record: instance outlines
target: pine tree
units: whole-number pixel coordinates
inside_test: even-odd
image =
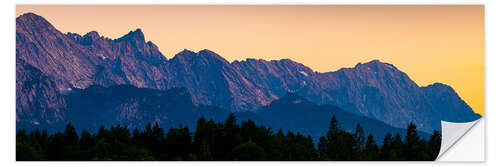
[[[237,120],[235,115],[233,114],[235,113],[230,113],[228,117],[225,122],[225,125],[223,125],[227,128],[233,128],[237,126],[236,124]]]
[[[381,147],[380,159],[383,160],[390,160],[390,156],[391,152],[392,135],[390,133],[386,133],[388,134],[384,137],[383,144]]]
[[[328,149],[327,153],[330,160],[340,160],[344,161],[349,160],[357,160],[359,159],[359,155],[357,155],[357,152],[355,144],[354,136],[350,133],[343,131],[339,131],[334,134],[333,140],[328,140]]]
[[[432,160],[436,159],[440,151],[441,143],[441,135],[439,131],[434,130],[432,136],[430,137],[429,144],[429,155]]]
[[[107,131],[104,126],[100,126],[97,133],[97,139],[102,139],[107,137]]]
[[[408,160],[417,160],[417,154],[419,151],[419,143],[420,139],[417,133],[415,124],[411,123],[408,126],[405,139],[404,150],[405,159]]]
[[[203,117],[202,117],[197,121],[196,128],[194,134],[194,138],[193,142],[195,150],[197,154],[201,154],[201,150],[200,150],[202,142],[203,139],[206,145],[207,143],[207,142],[205,138],[207,138],[206,122],[205,118]],[[200,157],[199,157],[200,159],[202,158]]]
[[[391,150],[389,158],[389,160],[405,160],[404,153],[404,144],[400,135],[401,134],[396,134],[396,135],[393,139],[391,143]]]
[[[326,142],[326,156],[327,156],[329,160],[354,160],[360,157],[355,154],[357,153],[356,148],[356,142],[353,135],[347,132],[343,131],[342,132],[339,128],[338,122],[335,117],[336,116],[332,116],[329,129],[327,133]]]
[[[284,134],[281,128],[280,128],[278,132],[277,131],[277,136],[281,138],[281,140],[284,136]]]
[[[338,122],[335,116],[336,115],[333,115],[331,121],[330,119],[330,124],[329,131],[331,131],[335,133],[335,132],[339,131],[339,127]]]
[[[145,137],[150,138],[153,136],[153,131],[151,123],[148,123],[145,128],[143,132]]]
[[[162,141],[160,140],[162,139],[164,135],[164,131],[160,126],[158,122],[156,122],[151,131],[152,132],[151,135],[152,139],[156,142]],[[182,127],[182,125],[179,126]]]
[[[81,136],[79,141],[79,145],[82,146],[82,147],[87,149],[91,147],[92,143],[91,135],[88,131],[84,129],[84,131],[83,129],[81,133],[80,137]]]
[[[363,156],[362,160],[366,160],[371,161],[379,160],[379,152],[378,147],[375,142],[373,137],[374,136],[370,134],[367,139],[365,149],[364,147],[363,152],[362,156]]]
[[[237,121],[236,116],[232,113],[230,113],[230,114],[226,120],[224,126],[222,140],[223,140],[222,151],[226,153],[224,160],[229,160],[230,158],[229,152],[235,147],[241,144],[242,137],[241,137],[239,129],[240,129],[238,125],[237,126]]]
[[[356,126],[354,135],[355,143],[355,155],[353,156],[360,156],[361,151],[365,148],[363,148],[364,146],[365,138],[363,129],[359,123]]]
[[[365,138],[363,129],[359,123],[356,126],[355,132],[354,135],[356,142],[357,146],[361,149],[363,148],[363,143],[365,142]]]
[[[320,159],[323,160],[328,160],[327,149],[328,151],[328,143],[327,139],[323,136],[322,135],[319,139],[318,147],[318,151]]]
[[[307,142],[305,146],[306,146],[308,154],[309,159],[305,159],[308,160],[317,160],[319,158],[318,151],[315,149],[314,144],[314,143],[311,136],[309,135],[308,134],[307,141]]]
[[[64,137],[65,145],[76,145],[78,141],[78,135],[74,127],[71,123],[68,123],[64,132]]]

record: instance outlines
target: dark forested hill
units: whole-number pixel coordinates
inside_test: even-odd
[[[218,107],[207,105],[195,105],[192,101],[191,95],[183,88],[175,88],[167,90],[161,90],[145,88],[139,88],[128,85],[118,85],[107,87],[92,85],[85,89],[73,89],[60,96],[63,103],[56,108],[64,112],[65,120],[59,120],[61,124],[49,126],[18,126],[24,129],[45,128],[52,132],[63,129],[64,122],[70,122],[80,129],[85,129],[94,133],[102,125],[108,127],[112,125],[121,125],[131,129],[145,126],[149,123],[156,123],[163,128],[176,127],[183,125],[193,130],[196,126],[196,121],[202,117],[208,120],[212,119],[219,122],[224,120],[231,112]],[[288,93],[283,97],[270,103],[270,105],[263,107],[256,112],[239,112],[235,113],[238,122],[251,120],[257,124],[272,128],[275,132],[279,130],[297,132],[312,136],[313,140],[317,141],[319,137],[327,132],[329,119],[334,116],[340,121],[339,128],[353,134],[358,123],[361,127],[377,127],[375,128],[366,128],[365,133],[373,135],[376,142],[380,144],[387,133],[403,135],[404,129],[393,127],[380,121],[363,116],[347,112],[333,105],[317,105],[294,93]],[[429,134],[421,132],[422,137],[428,138]],[[48,110],[46,114],[52,114]]]
[[[183,125],[187,125],[192,128],[196,126],[196,122],[200,117],[204,116],[208,119],[222,120],[230,113],[222,108],[201,105],[197,106],[193,104],[191,96],[184,88],[175,88],[167,90],[160,90],[145,88],[139,88],[128,85],[119,85],[107,87],[97,86],[93,86],[80,90],[81,89],[74,90],[65,97],[68,102],[68,109],[67,119],[77,126],[93,131],[97,130],[100,125],[108,126],[120,124],[131,129],[138,127],[143,127],[148,123],[157,123],[163,127],[167,127]]]
[[[387,133],[404,135],[405,130],[402,128],[396,128],[377,120],[363,116],[347,112],[340,108],[332,105],[317,105],[294,93],[287,93],[284,97],[278,100],[274,101],[268,106],[263,107],[257,114],[269,122],[265,125],[275,128],[281,128],[286,131],[288,130],[305,134],[310,135],[315,139],[327,132],[330,118],[334,116],[339,120],[339,128],[349,132],[354,133],[358,124],[364,128],[365,135],[372,134],[377,142],[382,142],[384,137]],[[421,132],[424,137],[428,137],[428,134]]]

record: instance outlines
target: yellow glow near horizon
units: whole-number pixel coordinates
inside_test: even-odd
[[[177,53],[186,48],[195,51],[206,49],[214,51],[229,61],[242,60],[247,58],[276,59],[289,58],[310,67],[316,71],[323,72],[334,71],[344,67],[351,67],[360,62],[365,62],[376,59],[393,64],[406,73],[421,87],[436,82],[448,84],[471,106],[476,113],[484,115],[484,5],[419,5],[409,6],[399,5],[391,6],[383,5],[371,6],[349,5],[312,5],[298,6],[288,5],[282,6],[274,5],[233,6],[114,6],[62,5],[17,5],[16,10],[16,17],[27,12],[32,12],[42,16],[63,33],[70,32],[82,34],[94,30],[104,37],[117,38],[137,28],[142,28],[146,39],[156,44],[167,58],[171,58]]]

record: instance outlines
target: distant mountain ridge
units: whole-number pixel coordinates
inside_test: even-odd
[[[129,85],[117,85],[106,87],[92,85],[85,89],[79,89],[73,91],[65,97],[68,102],[68,112],[66,118],[76,126],[82,128],[95,131],[102,125],[107,126],[111,126],[119,124],[126,126],[130,129],[144,127],[149,123],[157,123],[163,127],[167,128],[172,126],[187,125],[191,128],[195,127],[197,120],[204,115],[208,119],[214,119],[218,121],[223,121],[230,112],[220,108],[201,105],[197,106],[193,104],[192,98],[185,88],[175,88],[166,90],[162,90],[145,88],[139,88]]]
[[[62,96],[65,103],[62,109],[66,123],[70,122],[79,129],[84,128],[95,133],[101,125],[108,127],[119,124],[130,129],[141,128],[150,123],[157,123],[162,127],[176,127],[180,125],[186,125],[193,131],[196,127],[196,123],[202,116],[207,120],[213,119],[218,122],[222,122],[229,116],[230,112],[218,107],[202,105],[197,106],[193,104],[191,96],[185,88],[175,88],[167,90],[163,90],[144,88],[139,88],[129,85],[117,85],[106,87],[92,85],[87,88],[74,90]],[[373,134],[376,141],[380,144],[387,133],[404,135],[406,129],[396,128],[377,120],[344,111],[336,106],[328,105],[317,105],[294,93],[287,93],[286,95],[261,108],[256,112],[238,112],[234,113],[239,121],[253,120],[257,124],[269,127],[276,131],[280,130],[297,132],[307,135],[311,135],[315,141],[326,133],[328,129],[329,120],[334,116],[339,120],[339,128],[353,133],[357,123],[366,128],[366,135]],[[55,124],[37,124],[30,126],[26,122],[18,123],[24,129],[46,128],[50,131],[61,131],[66,125],[62,122]],[[421,137],[429,137],[427,133],[420,132]]]
[[[359,64],[352,68],[344,68],[334,72],[318,73],[303,65],[288,59],[268,61],[251,59],[229,62],[217,54],[209,50],[194,52],[187,50],[182,51],[169,60],[162,55],[157,46],[150,41],[146,42],[141,29],[132,31],[120,38],[114,40],[100,36],[97,32],[93,31],[82,36],[74,33],[63,34],[42,17],[32,13],[20,15],[16,20],[16,57],[39,71],[50,79],[60,93],[70,92],[74,89],[85,89],[92,85],[98,85],[106,87],[117,85],[132,85],[136,87],[163,90],[184,87],[191,95],[195,105],[212,105],[235,112],[248,111],[255,111],[289,92],[294,92],[316,103],[336,105],[347,111],[379,120],[395,127],[405,128],[409,122],[415,122],[418,128],[428,132],[434,129],[440,129],[440,121],[465,122],[474,120],[480,117],[459,97],[451,87],[443,84],[435,84],[420,88],[405,74],[392,65],[375,60],[367,63]],[[16,117],[28,109],[27,105],[17,105]],[[40,118],[28,118],[33,122],[47,121]],[[19,82],[25,82],[22,77],[17,74]],[[21,99],[17,103],[26,104],[25,100]],[[55,117],[64,118],[63,114]],[[15,70],[20,70],[18,64]],[[24,92],[17,91],[16,95]]]
[[[364,128],[365,135],[372,134],[377,142],[380,144],[383,140],[386,134],[390,133],[394,135],[399,134],[403,137],[406,132],[406,128],[396,128],[380,121],[356,114],[345,111],[339,107],[327,104],[318,105],[295,93],[288,93],[279,99],[274,101],[269,105],[262,107],[257,113],[258,116],[269,121],[264,123],[265,125],[276,128],[281,128],[285,131],[291,131],[311,135],[315,140],[327,133],[329,122],[334,115],[339,122],[339,128],[354,134],[357,124]],[[426,138],[430,136],[429,133],[419,132],[419,136]]]

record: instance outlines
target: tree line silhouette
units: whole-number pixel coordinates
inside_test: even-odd
[[[365,136],[362,127],[358,124],[354,133],[350,133],[339,128],[335,115],[331,119],[329,129],[325,136],[320,137],[316,146],[311,137],[289,131],[285,134],[281,129],[276,133],[270,128],[256,125],[252,120],[244,121],[238,124],[235,116],[231,113],[225,122],[216,122],[212,119],[207,121],[203,117],[198,120],[196,130],[191,133],[187,126],[171,127],[166,133],[157,122],[153,125],[149,124],[142,130],[136,129],[132,131],[121,125],[112,126],[108,128],[101,126],[97,132],[93,134],[84,129],[79,135],[72,124],[67,124],[65,131],[54,133],[49,135],[46,130],[37,129],[28,133],[24,130],[18,130],[16,136],[16,157],[17,161],[34,160],[196,160],[207,161],[214,160],[218,161],[233,160],[247,161],[256,160],[290,160],[294,161],[311,160],[330,160],[337,161],[360,160],[374,161],[381,160],[434,160],[439,152],[441,140],[441,134],[435,130],[429,140],[422,139],[417,133],[416,127],[412,122],[408,127],[404,140],[398,133],[394,136],[388,133],[385,137],[381,146],[377,145],[372,135]]]

